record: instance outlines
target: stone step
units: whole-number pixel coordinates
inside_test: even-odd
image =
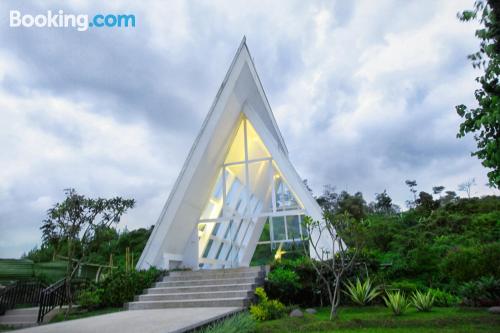
[[[163,278],[163,282],[180,281],[191,280],[189,281],[200,280],[213,279],[236,278],[252,278],[263,277],[263,273],[259,272],[233,272],[227,271],[225,272],[208,272],[204,274],[198,274],[194,273],[190,274],[173,276],[166,276]]]
[[[177,281],[161,282],[157,282],[154,287],[170,287],[191,286],[215,285],[230,284],[234,284],[255,283],[258,279],[254,277],[250,278],[244,277],[246,278],[235,278],[213,279],[189,280]]]
[[[6,314],[25,314],[34,313],[38,314],[39,308],[37,307],[32,307],[28,308],[22,308],[12,309],[7,311]]]
[[[136,297],[135,301],[158,301],[181,300],[204,299],[238,298],[249,298],[253,297],[253,290],[237,290],[235,291],[214,291],[208,292],[182,293],[160,294],[149,294],[137,296]]]
[[[170,287],[161,287],[149,288],[144,291],[145,294],[161,294],[184,293],[193,293],[197,292],[199,293],[203,292],[218,291],[241,291],[245,290],[249,291],[253,290],[256,286],[255,282],[251,283],[233,284],[216,284],[210,285],[192,286]]]
[[[36,322],[37,320],[38,314],[30,314],[22,315],[16,314],[14,315],[6,313],[5,315],[1,316],[0,317],[0,323],[11,322]]]
[[[126,305],[128,310],[160,309],[165,308],[178,308],[201,307],[245,307],[249,304],[249,300],[244,297],[240,297],[236,298],[207,299],[182,300],[162,301],[143,301],[131,302]]]
[[[189,270],[183,271],[173,271],[169,273],[169,276],[174,276],[197,275],[209,274],[228,273],[251,272],[259,272],[263,270],[264,269],[260,266],[254,266],[250,267],[246,267],[232,268],[223,269],[203,270],[204,269],[193,271]]]

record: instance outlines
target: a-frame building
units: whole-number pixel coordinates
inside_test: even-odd
[[[140,270],[152,266],[169,269],[177,267],[201,268],[205,269],[248,266],[266,223],[270,234],[266,243],[272,246],[283,243],[300,241],[306,232],[301,222],[305,214],[316,220],[322,220],[322,211],[289,161],[287,149],[272,112],[244,38],[243,39],[229,69],[157,222],[137,265]],[[319,247],[331,253],[331,241],[319,239]]]

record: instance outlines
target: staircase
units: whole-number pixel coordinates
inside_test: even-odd
[[[164,277],[162,282],[157,282],[153,288],[146,289],[144,294],[135,297],[135,301],[125,305],[130,310],[172,308],[205,307],[247,307],[253,298],[255,288],[263,283],[266,271],[264,266],[259,267],[190,271],[179,271],[171,272],[168,276]]]
[[[24,308],[9,310],[2,316],[0,316],[0,325],[8,326],[14,328],[22,328],[29,327],[37,325],[37,320],[39,308],[37,307],[30,308]]]

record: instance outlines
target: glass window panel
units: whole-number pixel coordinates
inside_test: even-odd
[[[272,184],[270,172],[271,171],[269,167],[270,163],[269,161],[261,161],[259,162],[253,162],[248,164],[249,178],[247,183],[250,193],[260,202],[267,203],[262,206],[268,208],[264,211],[268,212],[272,211]]]
[[[216,254],[215,259],[219,259],[220,254],[222,249],[224,245],[224,243],[221,243]]]
[[[268,158],[271,156],[262,140],[250,122],[250,121],[246,120],[247,124],[247,133],[248,155],[248,160],[263,158]]]
[[[276,241],[284,240],[286,239],[285,226],[285,221],[284,217],[280,216],[282,217],[272,217],[273,235],[273,240]]]
[[[270,218],[267,218],[267,219],[264,225],[261,235],[259,239],[259,242],[270,241],[270,226],[269,224]]]
[[[288,239],[301,239],[299,221],[299,216],[297,215],[293,215],[291,216],[287,216],[286,218],[288,237]]]
[[[281,176],[278,175],[275,179],[276,199],[276,206],[278,211],[290,210],[299,209],[300,207],[292,192],[291,192],[286,184],[283,180]]]
[[[211,239],[210,238],[204,250],[203,255],[202,257],[204,258],[208,258],[208,255],[210,251],[213,244],[213,240]]]
[[[245,159],[244,136],[244,128],[243,121],[241,121],[235,136],[231,144],[228,152],[226,156],[225,163],[237,162],[246,160]]]

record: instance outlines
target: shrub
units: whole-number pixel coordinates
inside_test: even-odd
[[[230,317],[224,320],[211,325],[201,330],[200,333],[250,333],[255,331],[255,322],[253,318],[247,313],[241,313]]]
[[[402,293],[406,294],[410,294],[417,290],[422,289],[424,289],[425,286],[419,282],[407,280],[399,280],[401,281],[396,281],[391,283],[390,286],[391,289],[396,289]]]
[[[427,293],[423,293],[419,291],[415,291],[412,296],[411,299],[413,304],[417,309],[417,311],[424,312],[429,312],[431,309],[434,303],[434,297],[431,292],[432,291],[427,291]]]
[[[356,284],[354,284],[350,281],[344,284],[347,290],[343,292],[348,295],[353,302],[360,305],[366,305],[379,295],[380,295],[380,286],[374,286],[373,288],[370,278],[367,278],[362,284],[358,277],[356,280]]]
[[[389,292],[387,293],[387,297],[383,297],[384,300],[387,307],[391,309],[393,313],[397,316],[402,314],[407,310],[410,305],[410,303],[404,294],[399,291],[395,292]]]
[[[256,305],[251,305],[250,312],[252,316],[255,320],[260,321],[271,320],[281,318],[285,314],[286,308],[282,303],[277,300],[269,300],[263,288],[257,287],[255,292],[260,302]]]
[[[299,282],[299,276],[292,270],[288,269],[284,267],[277,267],[271,271],[268,275],[267,279],[269,284],[269,288],[273,290],[274,293],[278,293],[279,299],[283,301],[288,303],[292,303],[297,292],[301,288],[301,284]]]
[[[80,293],[77,297],[77,304],[79,304],[83,309],[92,310],[97,308],[101,305],[102,301],[102,297],[101,296],[104,290],[100,289],[96,289],[94,290],[85,290]]]
[[[134,296],[141,293],[145,289],[151,286],[152,283],[157,280],[161,273],[162,272],[154,268],[149,268],[151,269],[140,271],[135,271],[135,270],[127,272],[120,269],[113,271],[105,280],[100,283],[100,286],[103,290],[102,301],[104,306],[121,306],[125,303],[133,300]]]
[[[494,305],[500,301],[500,281],[492,277],[483,277],[481,279],[463,284],[459,290],[459,293],[462,298],[462,303],[469,306],[490,306]]]
[[[444,307],[448,307],[456,305],[459,303],[460,299],[459,297],[451,294],[447,292],[440,289],[435,289],[429,288],[428,290],[434,298],[434,304],[437,306]]]

